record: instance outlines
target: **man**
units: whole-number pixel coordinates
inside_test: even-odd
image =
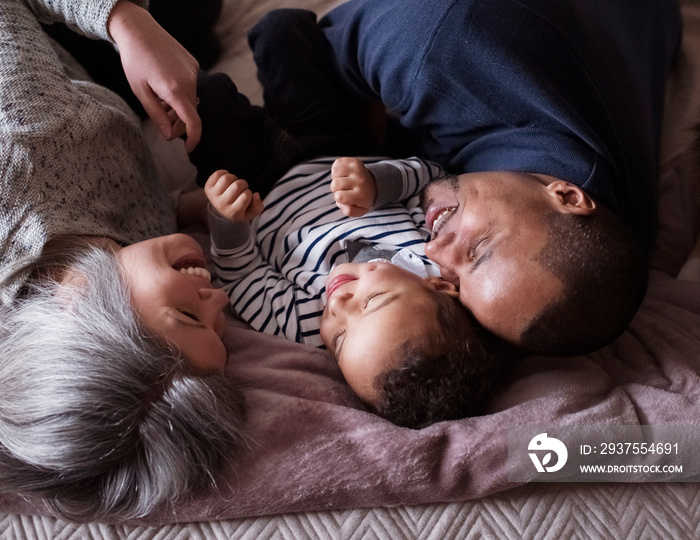
[[[664,82],[680,38],[679,8],[673,0],[401,0],[349,0],[319,21],[341,80],[353,98],[383,104],[389,115],[418,137],[420,156],[438,161],[453,173],[467,173],[439,181],[425,189],[424,202],[433,236],[426,253],[459,283],[461,300],[488,329],[531,352],[550,354],[580,354],[612,342],[624,329],[640,304],[646,287],[645,255],[653,243],[656,201],[655,190]]]

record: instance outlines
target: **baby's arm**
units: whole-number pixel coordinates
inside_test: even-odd
[[[401,160],[387,160],[372,162],[365,164],[360,159],[343,157],[336,160],[331,169],[331,190],[338,206],[347,217],[359,217],[376,208],[395,203],[403,203],[421,191],[430,180],[444,173],[439,165],[415,157]]]
[[[227,292],[232,310],[255,330],[275,335],[283,335],[290,340],[300,340],[295,311],[288,308],[295,305],[295,285],[274,269],[264,257],[251,234],[249,221],[260,214],[263,208],[259,195],[249,190],[247,182],[221,169],[211,175],[205,186],[205,192],[211,204],[210,215],[211,249],[219,285]]]
[[[231,308],[235,314],[245,321],[255,330],[274,335],[282,335],[290,341],[302,341],[296,311],[296,286],[264,259],[259,248],[251,235],[238,246],[234,236],[233,247],[226,247],[226,241],[231,242],[232,238],[226,238],[223,244],[217,244],[214,233],[212,244],[212,254],[218,279],[217,284],[227,292]],[[240,225],[248,231],[248,222]],[[225,218],[217,217],[222,223]]]
[[[229,296],[229,303],[235,314],[245,321],[255,330],[274,335],[281,335],[291,341],[301,341],[299,324],[297,319],[295,285],[260,256],[259,249],[251,237],[246,244],[234,249],[221,249],[214,245],[212,251],[218,279],[222,287]]]
[[[220,170],[213,173],[207,181],[204,190],[207,197],[212,206],[221,216],[238,223],[250,221],[261,214],[263,208],[263,204],[259,194],[251,192],[246,181],[238,178],[224,170]]]
[[[209,223],[212,253],[217,266],[217,275],[226,290],[264,262],[251,233],[249,221],[260,213],[262,205],[258,198],[254,197],[246,182],[223,170],[218,170],[210,176],[203,190],[209,202]],[[235,298],[231,298],[232,304]]]

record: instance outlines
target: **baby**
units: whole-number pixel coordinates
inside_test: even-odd
[[[211,204],[210,219],[212,247],[217,273],[235,312],[255,329],[314,346],[324,346],[334,355],[345,378],[355,393],[376,412],[399,425],[418,428],[438,421],[480,414],[494,391],[509,357],[508,349],[481,327],[460,303],[456,286],[441,277],[439,268],[423,255],[427,234],[417,196],[428,181],[442,172],[438,166],[417,158],[399,160],[329,158],[312,160],[293,168],[276,183],[263,202],[242,179],[221,169],[210,176],[204,190]]]

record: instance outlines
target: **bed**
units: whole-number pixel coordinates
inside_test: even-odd
[[[614,482],[510,482],[508,475],[508,428],[517,425],[700,425],[700,412],[700,158],[700,0],[682,0],[685,28],[680,57],[668,80],[659,193],[659,232],[651,263],[649,290],[641,309],[624,334],[610,346],[587,356],[564,359],[529,357],[518,366],[508,387],[495,399],[484,417],[439,423],[419,431],[399,428],[369,413],[344,383],[338,368],[325,352],[257,333],[233,317],[228,318],[229,367],[245,387],[253,445],[247,455],[222,473],[217,490],[194,497],[173,508],[131,523],[72,523],[52,516],[37,502],[13,496],[0,496],[0,538],[130,538],[169,540],[177,538],[460,538],[692,538],[700,531],[700,485],[695,482],[618,483]],[[226,0],[218,28],[225,52],[213,71],[225,71],[254,102],[261,103],[261,92],[244,35],[263,13],[278,7],[304,7],[322,14],[341,0]],[[150,123],[145,125],[163,176],[177,189],[194,178],[180,144],[161,142]],[[206,245],[206,235],[194,230],[194,235]]]

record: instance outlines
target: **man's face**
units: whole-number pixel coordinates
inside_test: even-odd
[[[545,215],[561,205],[556,193],[547,186],[553,178],[540,175],[506,172],[467,173],[452,179],[437,180],[427,187],[423,196],[423,205],[426,210],[426,222],[433,235],[426,247],[426,255],[443,268],[443,276],[459,285],[460,300],[486,328],[512,343],[519,344],[521,334],[545,306],[559,298],[563,291],[563,283],[539,264],[536,258],[547,242],[548,231]]]

